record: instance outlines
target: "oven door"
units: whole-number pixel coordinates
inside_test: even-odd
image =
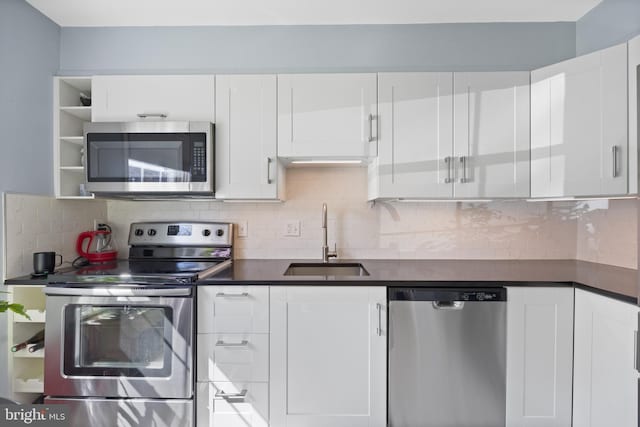
[[[85,124],[86,182],[87,190],[98,193],[192,193],[209,194],[213,193],[213,132],[211,123],[199,122],[138,122],[134,123],[89,123]]]
[[[193,301],[190,288],[160,289],[128,288],[115,286],[108,288],[89,288],[47,287],[45,352],[45,395],[61,397],[136,397],[159,398],[191,398],[193,394],[192,346],[193,334]]]

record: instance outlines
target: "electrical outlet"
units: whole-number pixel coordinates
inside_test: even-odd
[[[240,237],[248,237],[248,222],[246,221],[239,221],[237,224],[237,236]]]
[[[300,235],[300,221],[298,220],[291,220],[293,221],[288,221],[285,223],[284,236],[291,237],[299,237]]]

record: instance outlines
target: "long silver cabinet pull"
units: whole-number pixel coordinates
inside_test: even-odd
[[[241,342],[237,343],[229,343],[225,342],[222,340],[218,340],[215,345],[217,347],[248,347],[249,342],[247,341],[249,340],[242,340]]]
[[[374,116],[371,114],[368,115],[369,134],[368,138],[368,142],[372,142],[373,140],[373,122]]]
[[[56,296],[85,296],[108,297],[112,296],[117,297],[131,297],[142,296],[153,297],[186,296],[190,296],[193,291],[189,288],[150,289],[134,288],[119,288],[115,286],[111,288],[85,288],[63,287],[46,287],[43,292],[47,295]]]
[[[613,165],[612,175],[614,178],[618,177],[619,172],[618,168],[619,146],[615,145],[613,146],[612,147],[612,151]]]
[[[136,115],[140,118],[156,117],[163,118],[163,119],[168,117],[168,115],[163,113],[140,113]]]
[[[467,175],[467,162],[468,156],[461,156],[459,161],[462,168],[462,175],[459,181],[461,183],[465,183],[469,182]]]
[[[376,330],[376,332],[378,336],[382,336],[383,335],[382,324],[382,306],[380,303],[376,303],[376,307],[378,316],[378,327]]]
[[[272,159],[269,157],[267,157],[267,184],[271,184],[272,182],[270,174],[271,165]]]
[[[448,184],[452,182],[453,181],[452,176],[452,157],[448,156],[447,155],[444,159],[447,169],[447,176],[444,181],[444,182]]]
[[[639,356],[640,358],[640,353],[638,350],[638,330],[634,331],[634,368],[635,370],[640,372],[640,363]]]
[[[243,399],[246,397],[247,393],[247,389],[242,389],[241,392],[237,393],[225,393],[224,390],[219,390],[221,391],[216,392],[215,396],[216,398],[233,399]]]
[[[238,293],[237,294],[233,293],[228,293],[220,292],[216,294],[216,297],[231,298],[245,298],[249,297],[249,293],[248,292]]]

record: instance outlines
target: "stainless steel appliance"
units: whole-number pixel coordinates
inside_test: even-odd
[[[46,289],[45,388],[46,402],[69,404],[71,426],[110,426],[173,427],[194,425],[194,370],[193,366],[194,324],[193,284],[199,279],[212,275],[228,267],[232,261],[233,225],[225,223],[180,222],[132,223],[129,235],[129,259],[92,265],[69,273],[50,275]]]
[[[205,195],[212,196],[214,192],[214,124],[207,122],[161,122],[103,123],[85,123],[84,128],[84,135],[86,159],[86,190],[97,194],[135,195]]]
[[[388,415],[390,427],[499,427],[505,425],[506,401],[506,290],[502,288],[465,289],[389,288],[389,408]]]

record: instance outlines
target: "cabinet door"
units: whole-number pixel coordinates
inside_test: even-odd
[[[386,287],[314,287],[292,286],[288,287],[271,287],[271,313],[272,319],[270,357],[270,414],[272,427],[373,427],[386,425],[386,317]]]
[[[378,157],[370,166],[378,183],[378,193],[374,197],[423,197],[448,198],[452,196],[453,187],[451,183],[453,144],[452,134],[453,130],[452,105],[453,73],[379,73],[378,78],[379,139],[378,146]]]
[[[638,422],[638,374],[634,367],[634,340],[638,322],[638,307],[586,291],[576,290],[575,305],[575,342],[573,426],[578,427],[603,427],[607,426],[626,427],[636,427]]]
[[[532,72],[532,197],[606,195],[625,194],[627,190],[627,52],[626,43],[537,70]]]
[[[640,85],[638,84],[640,80],[640,36],[638,36],[628,42],[628,86],[629,90],[628,99],[628,116],[629,120],[628,129],[629,147],[628,151],[631,155],[628,156],[629,166],[628,177],[629,175],[629,187],[628,192],[634,194],[638,194],[638,158],[634,155],[638,149],[639,124],[638,117],[640,97],[639,93]]]
[[[376,155],[375,122],[377,111],[376,74],[293,74],[289,75],[278,75],[278,156],[285,157],[328,158],[360,158]]]
[[[276,75],[230,75],[216,77],[216,197],[224,199],[274,199],[278,197],[278,173],[276,152],[277,138],[277,126]]]
[[[214,76],[206,75],[192,75],[190,76],[95,76],[93,80],[92,97],[93,121],[127,121],[150,120],[189,121],[202,121],[213,122],[215,118],[214,101],[215,89]],[[148,115],[147,119],[138,115]]]
[[[507,318],[507,398],[506,427],[571,427],[572,390],[573,326],[573,304],[574,292],[573,288],[540,288],[510,287],[508,291]]]
[[[454,151],[456,158],[457,179],[454,189],[454,198],[515,197],[529,197],[530,99],[529,72],[485,72],[483,73],[454,73]]]

